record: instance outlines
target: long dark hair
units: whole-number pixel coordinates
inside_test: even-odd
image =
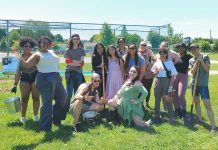
[[[68,50],[71,49],[73,49],[74,44],[73,43],[73,38],[76,37],[80,38],[78,34],[73,34],[69,40],[67,46]],[[83,43],[82,45],[81,39],[78,44],[78,48],[83,48]]]
[[[135,61],[135,63],[136,67],[138,64],[139,55],[138,54],[137,46],[133,44],[129,44],[131,45],[128,45],[128,52],[124,62],[124,68],[127,69],[129,60],[130,58],[129,47],[132,45],[134,45],[135,49],[135,59],[134,57]]]
[[[95,56],[99,55],[97,51],[97,47],[100,46],[104,49],[103,50],[102,55],[105,56],[106,56],[106,51],[104,45],[101,43],[97,43],[94,48],[94,50],[92,54],[94,56]]]
[[[109,48],[112,47],[115,51],[115,57],[119,59],[120,59],[120,58],[116,50],[115,46],[111,45],[109,45],[107,49],[107,55],[110,59],[111,58],[111,54],[109,52]]]

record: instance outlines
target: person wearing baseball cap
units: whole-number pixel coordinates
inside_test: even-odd
[[[208,55],[202,54],[201,55],[199,45],[195,44],[191,44],[190,46],[190,50],[193,56],[194,56],[189,62],[189,68],[192,75],[192,78],[190,82],[191,88],[191,92],[194,97],[195,107],[198,119],[198,123],[201,124],[203,123],[202,117],[200,104],[200,100],[199,96],[201,96],[201,98],[207,111],[207,114],[211,124],[211,128],[210,132],[215,134],[216,130],[214,115],[211,105],[210,100],[209,87],[208,89],[209,80],[210,60]],[[197,84],[196,91],[194,94],[193,92],[195,80],[197,80]],[[196,77],[196,74],[198,68],[199,70],[198,77]]]

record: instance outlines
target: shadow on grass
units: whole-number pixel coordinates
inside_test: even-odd
[[[23,145],[18,145],[11,148],[14,150],[20,150],[29,149],[27,150],[31,149],[35,149],[38,145],[46,143],[49,143],[56,139],[63,141],[65,143],[71,139],[73,137],[74,137],[72,133],[72,127],[70,126],[60,126],[62,127],[58,127],[60,128],[54,131],[52,131],[44,132],[44,137],[41,141],[35,144]]]
[[[25,130],[29,130],[33,131],[38,132],[40,131],[39,126],[39,122],[36,122],[31,119],[27,120],[24,124],[19,121],[21,120],[16,119],[18,120],[12,121],[14,122],[10,122],[6,125],[8,125],[8,127],[21,127]]]

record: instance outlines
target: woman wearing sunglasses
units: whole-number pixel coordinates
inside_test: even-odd
[[[21,63],[17,72],[15,76],[14,86],[11,91],[12,92],[16,93],[19,80],[20,80],[21,101],[21,114],[22,116],[20,121],[23,123],[27,121],[26,115],[29,97],[31,92],[32,93],[33,105],[34,121],[39,121],[38,112],[40,103],[39,96],[39,92],[35,84],[35,79],[38,71],[37,70],[36,66],[33,66],[29,68],[25,68]],[[21,56],[24,60],[28,60],[31,57],[32,53],[31,54],[32,49],[35,45],[35,42],[29,37],[25,37],[20,39],[20,43],[19,44],[23,51],[23,53]]]
[[[118,92],[117,93],[112,99],[108,100],[108,103],[110,110],[111,115],[114,121],[117,121],[117,110],[119,115],[124,121],[128,120],[128,126],[130,126],[132,121],[133,121],[136,126],[137,127],[141,128],[145,128],[149,126],[151,122],[149,121],[143,121],[144,113],[142,107],[143,100],[145,99],[147,95],[147,91],[139,80],[139,72],[136,66],[132,66],[129,71],[129,77]]]
[[[154,84],[155,103],[155,114],[158,121],[161,121],[160,110],[160,103],[162,97],[164,102],[165,102],[168,112],[169,124],[173,123],[173,111],[172,100],[173,84],[173,79],[177,74],[177,72],[172,61],[168,59],[168,50],[166,49],[160,49],[159,52],[160,57],[159,60],[157,60],[151,69],[151,70],[156,77]]]
[[[100,77],[100,75],[96,73],[93,73],[91,76],[91,83],[85,83],[81,84],[75,94],[74,99],[71,103],[69,112],[70,111],[74,119],[74,122],[73,127],[76,132],[80,132],[81,130],[81,124],[79,121],[81,113],[82,112],[90,111],[93,110],[99,112],[103,110],[104,109],[105,99],[101,98],[100,100],[97,88],[99,87]]]
[[[54,51],[50,49],[52,43],[51,39],[47,36],[43,36],[39,39],[38,43],[39,51],[33,54],[28,60],[24,60],[17,52],[18,51],[14,50],[15,55],[19,58],[22,64],[25,68],[30,68],[33,66],[37,66],[38,72],[36,78],[36,86],[41,94],[42,104],[40,111],[40,129],[43,131],[50,131],[52,127],[52,123],[57,126],[61,126],[61,120],[64,120],[66,117],[66,104],[67,94],[62,83],[62,79],[59,73],[59,60],[58,56],[54,53]],[[53,104],[53,100],[55,100],[54,106]]]

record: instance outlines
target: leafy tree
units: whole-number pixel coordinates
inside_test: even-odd
[[[104,23],[102,27],[102,29],[100,33],[101,39],[101,41],[105,47],[106,47],[111,44],[113,44],[114,40],[114,38],[110,24],[109,26],[108,23]]]
[[[98,43],[102,41],[101,40],[102,38],[100,33],[94,35],[90,38],[90,42]]]
[[[20,34],[18,29],[12,29],[9,33],[8,38],[9,42],[9,46],[11,46],[15,43],[14,42],[20,39]]]
[[[124,25],[121,31],[121,35],[120,36],[125,38],[126,42],[126,43],[130,43],[128,41],[128,37],[129,35],[127,31],[126,26]]]
[[[0,48],[2,49],[6,49],[7,47],[7,46],[5,38],[2,38],[1,42],[0,40]]]
[[[156,31],[152,31],[148,33],[147,37],[147,41],[151,41],[149,42],[151,43],[153,48],[159,48],[159,43],[160,45],[161,38],[158,32]]]
[[[218,52],[218,39],[214,39],[213,44],[214,42],[213,51]]]
[[[197,44],[198,44],[203,52],[207,52],[211,50],[211,46],[209,42],[205,40],[199,40]]]
[[[6,38],[6,30],[5,30],[1,28],[0,29],[0,40],[2,40],[5,36]]]
[[[140,36],[135,33],[136,34],[128,34],[127,41],[128,41],[127,44],[131,44],[131,43],[136,45],[137,47],[139,45],[141,40]]]
[[[55,41],[63,43],[64,41],[64,40],[61,34],[56,34],[55,37]]]

